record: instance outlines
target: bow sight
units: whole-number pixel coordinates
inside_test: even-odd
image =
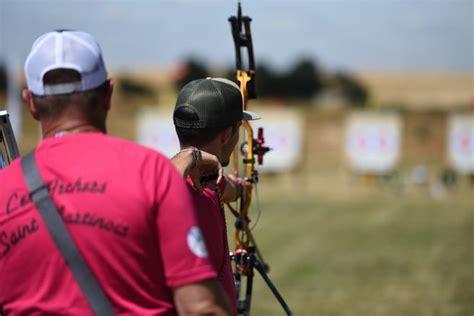
[[[263,134],[263,128],[259,127],[258,130],[257,139],[253,139],[252,144],[253,142],[253,155],[256,155],[258,164],[261,165],[263,164],[263,157],[267,152],[271,150],[271,148],[266,146]],[[242,143],[241,149],[241,153],[243,156],[247,156],[248,152],[248,145],[247,141],[246,141]],[[255,159],[253,158],[250,160],[246,158],[243,158],[243,162],[246,163],[255,163]]]

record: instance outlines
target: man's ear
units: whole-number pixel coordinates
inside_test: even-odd
[[[106,110],[109,110],[111,106],[111,102],[114,85],[114,83],[112,79],[108,79],[107,82],[107,93],[104,102],[104,106]]]
[[[31,114],[35,120],[39,121],[39,115],[37,111],[37,109],[34,103],[32,93],[27,89],[23,89],[22,92],[22,98],[26,104]]]
[[[221,133],[220,140],[221,138],[221,143],[222,145],[227,143],[231,139],[232,133],[232,127],[226,127]]]

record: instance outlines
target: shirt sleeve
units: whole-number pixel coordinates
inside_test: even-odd
[[[158,208],[156,216],[156,222],[158,237],[158,241],[161,252],[167,286],[174,287],[195,282],[210,278],[217,277],[208,259],[208,253],[206,245],[199,226],[198,226],[192,197],[183,180],[170,162],[165,158],[159,164],[159,173],[157,186]]]

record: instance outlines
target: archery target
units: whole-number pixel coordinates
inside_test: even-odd
[[[465,174],[474,174],[474,114],[471,113],[467,114],[452,114],[449,119],[448,130],[448,158],[453,168],[458,172]]]
[[[399,157],[401,137],[401,125],[399,116],[394,113],[388,113],[384,114],[378,113],[373,113],[357,112],[349,115],[346,124],[346,133],[345,152],[351,168],[358,172],[379,175],[389,173],[394,170]]]
[[[179,141],[174,128],[173,122],[172,109],[157,109],[147,108],[140,111],[137,116],[137,129],[136,133],[137,137],[137,142],[140,144],[159,151],[168,157],[171,157],[177,153],[180,149]]]
[[[272,149],[264,155],[262,165],[255,164],[255,168],[262,172],[283,172],[292,170],[301,161],[303,149],[303,141],[304,121],[302,112],[294,109],[278,108],[272,108],[260,107],[254,110],[261,116],[261,120],[249,121],[254,131],[254,138],[257,138],[258,128],[262,127],[264,131],[264,135],[265,145]]]

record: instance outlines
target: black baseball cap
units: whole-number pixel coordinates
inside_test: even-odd
[[[174,124],[179,127],[186,128],[216,128],[229,126],[236,123],[241,120],[253,120],[261,118],[256,113],[243,111],[243,107],[242,96],[239,87],[233,81],[223,78],[208,78],[204,79],[198,79],[190,82],[183,87],[178,96],[173,116]],[[178,113],[187,112],[186,118],[181,117]]]

